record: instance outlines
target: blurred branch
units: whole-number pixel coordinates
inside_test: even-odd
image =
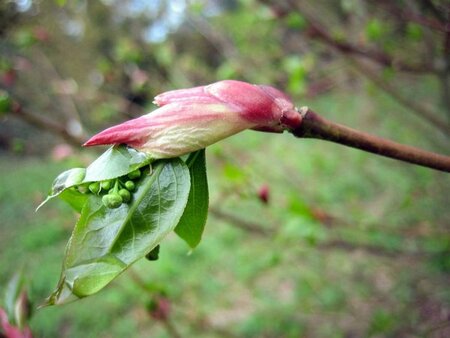
[[[355,56],[361,56],[376,62],[380,65],[398,70],[420,73],[427,72],[432,72],[442,78],[443,96],[444,105],[447,110],[450,110],[450,61],[446,62],[446,66],[442,69],[437,69],[431,64],[406,64],[381,51],[371,50],[354,45],[349,42],[336,39],[330,35],[328,31],[315,16],[310,13],[305,3],[297,1],[288,0],[285,4],[288,5],[288,9],[292,11],[299,11],[305,19],[310,24],[310,37],[319,39],[326,44],[351,59],[360,72],[371,80],[384,91],[390,95],[400,103],[447,135],[450,135],[450,125],[431,110],[419,103],[415,102],[409,97],[404,96],[397,88],[384,81],[376,74],[369,70],[367,66],[363,66]],[[439,26],[439,30],[444,30],[449,37],[448,42],[450,46],[450,29],[448,24]],[[260,0],[263,2],[272,6],[279,5],[268,0]],[[445,60],[450,60],[450,53],[444,51],[444,56]],[[419,19],[416,15],[415,19]]]
[[[445,16],[435,5],[432,0],[419,0],[423,7],[424,8],[426,8],[430,12],[437,18],[442,22],[447,22],[448,20]]]
[[[445,36],[444,41],[444,58],[445,68],[442,74],[441,78],[442,88],[443,92],[442,93],[443,105],[447,112],[447,117],[450,122],[450,13],[449,14],[449,20],[447,24],[449,28]],[[449,11],[450,12],[450,8]]]
[[[403,5],[400,9],[394,2],[385,0],[379,1],[381,0],[370,0],[373,2],[386,6],[390,13],[397,17],[403,18],[429,28],[445,33],[450,31],[450,25],[447,24],[445,20],[437,19],[430,18],[407,9]],[[436,11],[436,13],[442,14],[431,2],[431,8]],[[420,1],[423,2],[430,2],[426,1]]]
[[[316,23],[312,21],[308,21],[310,25],[308,35],[312,38],[319,39],[340,52],[346,54],[352,54],[364,57],[386,67],[390,67],[396,70],[400,71],[418,73],[434,72],[436,71],[432,65],[424,64],[408,64],[396,59],[389,55],[381,51],[373,50],[356,46],[346,41],[337,40],[329,35],[327,31],[321,27]]]
[[[173,338],[179,338],[183,337],[178,333],[178,331],[172,321],[168,318],[165,320],[161,321],[165,328],[169,336]]]
[[[407,251],[396,248],[389,248],[363,243],[355,243],[340,239],[333,239],[317,243],[316,245],[318,249],[331,250],[340,250],[351,251],[349,252],[360,250],[373,255],[390,257],[394,258],[400,255],[419,257],[428,256],[428,252],[418,251]],[[210,213],[212,214],[217,218],[222,220],[233,226],[250,233],[263,237],[273,237],[276,231],[273,226],[269,229],[258,224],[250,222],[235,215],[221,211],[221,210],[211,206]]]
[[[162,324],[168,335],[173,338],[180,338],[182,337],[173,323],[171,319],[170,312],[166,309],[167,313],[162,314],[158,316],[151,316],[155,319]],[[162,296],[157,291],[149,287],[148,285],[140,276],[134,269],[130,268],[128,272],[133,282],[151,297],[158,298],[158,296]],[[161,312],[165,312],[164,309],[161,309]]]
[[[59,98],[62,104],[62,109],[61,111],[65,113],[69,119],[73,119],[77,121],[81,124],[81,119],[80,114],[78,110],[71,94],[67,93],[59,94]],[[46,54],[39,49],[33,49],[33,61],[35,61],[36,57],[41,60],[41,64],[48,70],[47,74],[51,74],[50,77],[51,77],[50,82],[58,81],[61,82],[64,80],[52,62]]]
[[[232,59],[236,58],[239,54],[236,48],[230,38],[223,33],[225,32],[215,29],[210,23],[210,22],[199,16],[193,17],[188,15],[187,22],[195,29],[197,33],[203,36],[211,45],[214,48],[227,59]]]
[[[13,102],[11,112],[12,115],[17,117],[23,120],[31,125],[58,135],[71,145],[78,147],[85,141],[82,137],[75,135],[71,134],[64,125],[58,123],[53,120],[46,117],[42,115],[33,114],[26,110],[17,102]]]
[[[274,230],[265,228],[260,225],[243,219],[235,215],[228,213],[224,212],[216,207],[211,206],[209,209],[210,213],[219,219],[223,220],[247,232],[253,233],[257,235],[266,236],[273,234]]]
[[[432,64],[409,64],[399,60],[395,59],[390,55],[378,50],[369,49],[365,47],[356,46],[348,41],[334,38],[329,34],[327,29],[322,26],[312,15],[310,15],[303,4],[297,1],[296,2],[289,0],[288,3],[291,9],[294,10],[299,11],[308,23],[309,24],[309,28],[308,32],[310,37],[320,40],[340,52],[346,54],[351,54],[361,56],[387,67],[391,67],[396,70],[408,72],[421,73],[432,72],[436,72],[436,70]]]
[[[450,125],[438,115],[423,105],[412,100],[401,92],[394,86],[384,80],[368,67],[354,58],[350,58],[355,69],[362,75],[366,77],[378,87],[412,112],[417,116],[434,126],[448,136],[450,135]]]
[[[338,239],[334,239],[317,245],[319,249],[323,249],[342,250],[350,252],[357,251],[361,250],[373,255],[389,257],[395,258],[399,255],[405,255],[417,257],[427,256],[428,254],[424,252],[414,251],[408,251],[400,250],[396,248],[383,248],[379,246],[369,244],[361,243],[353,243]]]
[[[320,116],[306,107],[300,108],[300,113],[303,117],[302,122],[298,128],[291,131],[294,136],[302,138],[312,138],[324,140],[336,143],[383,156],[426,167],[446,172],[450,172],[450,157],[429,152],[413,147],[401,144],[365,133],[339,124],[330,121]]]

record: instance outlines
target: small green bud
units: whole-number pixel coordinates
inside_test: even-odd
[[[105,206],[109,208],[118,208],[122,203],[122,197],[118,194],[108,194],[103,196],[102,201]]]
[[[130,192],[126,189],[120,189],[118,193],[121,197],[124,203],[128,203],[130,201],[131,197],[131,196]]]
[[[101,189],[100,184],[99,182],[94,182],[90,184],[89,185],[89,189],[93,194],[97,194],[99,193]]]
[[[133,180],[134,179],[136,179],[140,177],[141,175],[141,171],[138,169],[137,169],[133,171],[129,173],[128,172],[128,177]]]
[[[89,193],[88,185],[84,184],[82,185],[78,185],[77,188],[80,193],[85,194]]]
[[[124,183],[126,189],[130,191],[134,191],[135,189],[135,183],[132,181],[126,181],[125,184]]]
[[[104,190],[108,190],[112,187],[112,183],[111,180],[105,180],[107,181],[102,181],[101,184],[101,188]]]

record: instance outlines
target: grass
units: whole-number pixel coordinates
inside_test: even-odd
[[[450,244],[447,227],[450,222],[448,210],[450,181],[448,175],[378,157],[324,142],[294,139],[289,135],[269,135],[253,132],[245,132],[211,147],[208,152],[211,204],[214,208],[274,231],[272,236],[242,229],[228,218],[210,215],[202,244],[189,256],[187,246],[173,234],[162,243],[159,261],[139,261],[132,270],[153,290],[164,291],[172,303],[171,319],[182,336],[211,337],[233,336],[246,337],[287,337],[399,336],[420,334],[440,324],[442,314],[450,307],[448,284]],[[3,156],[0,162],[2,181],[0,188],[0,286],[4,286],[17,269],[22,266],[28,278],[31,298],[39,304],[57,284],[65,245],[77,216],[61,203],[52,203],[35,214],[34,209],[43,198],[55,175],[69,167],[69,163],[55,163],[46,159]],[[128,272],[97,295],[65,306],[41,309],[34,313],[31,326],[37,337],[168,337],[169,333],[161,323],[151,318],[145,309],[153,294],[140,288]],[[309,104],[332,119],[407,143],[434,149],[434,140],[407,127],[404,112],[386,118],[377,111],[397,111],[394,103],[379,99],[380,104],[366,109],[368,98],[339,93]],[[264,183],[270,187],[270,201],[268,205],[260,203],[256,192]]]

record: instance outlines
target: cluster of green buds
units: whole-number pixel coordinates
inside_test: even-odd
[[[85,194],[91,193],[97,195],[102,196],[102,201],[105,206],[112,209],[120,207],[123,203],[127,203],[131,200],[132,194],[136,188],[136,181],[140,178],[142,174],[140,169],[137,169],[124,176],[118,178],[107,180],[88,183],[77,186],[78,191]]]

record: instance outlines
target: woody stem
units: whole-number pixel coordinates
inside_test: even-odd
[[[290,132],[295,136],[301,138],[311,138],[320,139],[344,145],[383,156],[446,172],[450,172],[450,157],[433,153],[378,137],[329,121],[306,107],[301,107],[300,112],[303,118],[301,125]]]

